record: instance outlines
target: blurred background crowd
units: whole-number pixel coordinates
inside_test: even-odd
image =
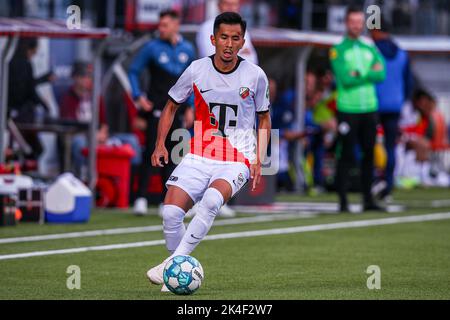
[[[155,92],[166,91],[173,81],[166,78],[167,73],[176,78],[192,60],[207,55],[201,52],[200,25],[212,18],[225,6],[234,6],[248,22],[251,31],[269,29],[344,35],[346,31],[345,16],[349,1],[329,0],[173,0],[1,0],[0,19],[12,18],[67,19],[67,6],[78,5],[81,9],[83,25],[99,28],[110,28],[112,32],[102,58],[103,68],[97,141],[101,146],[128,145],[132,150],[131,162],[130,205],[142,198],[154,203],[159,203],[163,189],[161,183],[167,174],[150,171],[148,157],[154,136],[158,110],[163,109],[165,97],[155,98]],[[394,40],[397,35],[413,37],[413,42],[440,41],[448,44],[450,33],[450,8],[446,0],[411,0],[385,1],[351,1],[365,8],[373,4],[380,5],[382,16],[382,30],[363,32],[387,62],[385,67],[392,76],[377,85],[379,122],[374,151],[375,179],[371,191],[381,198],[389,198],[394,187],[409,188],[419,185],[450,186],[448,146],[450,111],[450,59],[448,54],[408,53]],[[336,149],[339,126],[337,115],[338,90],[335,71],[332,67],[333,54],[327,46],[316,46],[310,54],[303,79],[297,79],[298,50],[288,46],[260,46],[257,41],[242,54],[260,64],[270,77],[273,129],[280,129],[279,170],[274,183],[277,192],[306,192],[311,195],[336,190]],[[8,116],[19,123],[40,122],[43,117],[63,120],[67,123],[88,123],[92,120],[93,54],[97,47],[96,41],[38,38],[22,38],[10,64]],[[60,137],[50,133],[23,132],[23,136],[32,150],[21,157],[19,148],[10,142],[7,149],[7,161],[22,160],[22,170],[50,177],[64,170],[62,156],[68,147]],[[69,170],[86,180],[86,133],[71,135]],[[171,61],[172,57],[154,57],[152,52],[159,49],[147,48],[154,39],[171,43],[173,52],[186,54],[177,61]],[[180,113],[178,127],[191,128],[194,119],[188,103]],[[350,167],[349,178],[353,191],[361,190],[359,165]],[[298,82],[304,87],[304,110],[298,111]],[[165,70],[162,59],[169,59],[174,70]],[[361,150],[355,148],[355,158],[361,158]],[[175,9],[176,15],[166,9]]]

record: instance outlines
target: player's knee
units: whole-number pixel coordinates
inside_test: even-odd
[[[180,223],[183,221],[185,214],[184,210],[177,206],[173,205],[164,205],[163,210],[163,221],[164,225],[168,225]]]
[[[208,188],[204,194],[200,204],[200,206],[210,213],[217,214],[222,205],[223,205],[224,199],[222,195],[217,189],[213,188]]]

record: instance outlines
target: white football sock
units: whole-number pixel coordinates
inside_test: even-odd
[[[208,233],[212,225],[215,218],[224,202],[222,194],[216,188],[208,188],[204,194],[198,206],[196,215],[190,223],[184,236],[175,252],[172,256],[181,255],[190,255],[191,253],[200,242]]]
[[[172,254],[180,243],[185,233],[186,228],[183,222],[185,215],[184,210],[177,206],[173,205],[164,205],[163,210],[163,227],[167,250]]]

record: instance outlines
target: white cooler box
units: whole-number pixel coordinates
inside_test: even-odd
[[[33,187],[33,179],[27,176],[15,175],[0,175],[0,192],[10,194],[17,196],[18,194],[19,189],[28,189]]]
[[[92,207],[92,193],[84,184],[70,173],[66,173],[58,177],[57,181],[49,187],[45,196],[45,209],[46,221],[50,223],[73,223],[86,222],[89,220]]]

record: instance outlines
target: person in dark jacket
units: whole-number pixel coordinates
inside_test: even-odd
[[[138,215],[145,215],[148,211],[147,195],[148,179],[152,169],[150,165],[150,159],[154,149],[157,133],[157,125],[162,111],[168,98],[168,91],[176,82],[179,77],[195,58],[195,50],[192,44],[179,34],[180,16],[176,11],[168,10],[160,13],[160,19],[158,27],[159,36],[148,43],[141,49],[130,65],[128,76],[131,84],[132,92],[136,105],[140,108],[139,117],[146,120],[146,142],[143,154],[143,160],[140,171],[137,198],[134,205],[134,212]],[[190,118],[193,125],[193,109],[184,105],[176,117],[169,136],[177,129],[183,127],[183,119]],[[162,175],[163,181],[167,180],[175,167],[174,163],[170,160],[168,165],[163,168],[155,169]],[[150,72],[150,83],[146,89],[140,87],[140,75],[146,69]],[[167,145],[169,153],[178,142],[168,140]],[[165,197],[166,188],[164,189],[161,200]]]
[[[36,120],[35,116],[38,104],[48,110],[49,109],[45,102],[39,97],[36,91],[36,87],[38,84],[50,81],[52,77],[51,72],[37,79],[34,78],[31,60],[38,50],[38,40],[35,38],[22,38],[19,42],[18,47],[11,61],[9,69],[8,90],[8,117],[19,123],[32,123]],[[42,153],[43,149],[37,134],[27,132],[21,134],[32,149],[32,154],[26,158],[37,160]]]
[[[411,94],[413,85],[413,80],[411,72],[408,53],[400,48],[391,38],[389,32],[389,24],[382,18],[381,28],[371,30],[371,36],[385,60],[386,66],[386,79],[377,85],[378,107],[379,119],[384,131],[384,143],[387,154],[387,163],[384,175],[386,185],[377,196],[381,199],[386,199],[392,192],[394,185],[394,171],[396,163],[395,152],[396,143],[399,132],[399,120],[402,107]]]

